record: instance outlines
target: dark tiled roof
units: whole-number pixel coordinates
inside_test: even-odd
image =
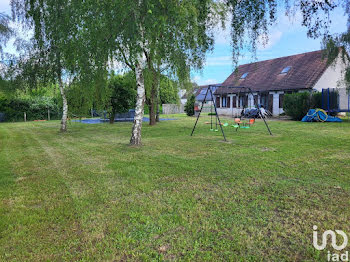
[[[323,50],[278,58],[239,66],[236,72],[234,72],[223,82],[222,86],[216,90],[216,94],[225,93],[238,93],[240,89],[234,88],[226,88],[229,87],[237,87],[241,86],[246,87],[250,87],[254,93],[254,91],[287,90],[306,89],[311,89],[316,83],[322,75],[328,66],[327,63],[327,59],[323,59]],[[287,74],[280,74],[282,70],[290,65],[291,68]],[[248,71],[248,76],[244,79],[240,79],[242,75]]]

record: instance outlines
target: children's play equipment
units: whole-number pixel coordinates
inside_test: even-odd
[[[328,114],[342,112],[350,112],[350,92],[345,89],[347,88],[338,88],[340,89],[332,88],[328,88],[326,89],[322,89],[322,95],[321,106]]]
[[[301,121],[306,122],[341,122],[343,121],[339,118],[328,115],[326,111],[322,109],[310,109],[307,114],[306,117],[305,115]]]
[[[255,118],[251,119],[250,118],[248,122],[245,122],[243,121],[239,118],[235,118],[234,121],[235,123],[231,126],[237,129],[236,130],[237,132],[239,127],[240,128],[246,129],[251,127],[255,122]]]
[[[210,112],[211,119],[210,124],[211,124],[210,131],[218,131],[217,125],[219,125],[223,136],[225,141],[227,141],[223,128],[223,126],[229,126],[229,124],[227,123],[222,124],[219,116],[217,112],[217,108],[212,89],[214,87],[219,87],[217,86],[209,85],[203,101],[202,100],[202,105],[191,133],[191,136],[193,136],[195,130],[202,111],[204,105],[207,101],[207,97],[210,91],[210,97],[208,100],[212,102],[211,113]],[[270,135],[273,135],[266,121],[265,115],[260,108],[254,98],[254,103],[257,111],[258,112],[254,114],[254,118],[249,120],[247,123],[240,118],[236,118],[232,127],[236,128],[236,132],[240,128],[250,128],[255,122],[255,118],[259,117],[263,120]],[[254,97],[252,90],[248,87],[227,87],[230,88],[237,88],[239,92],[239,97],[242,92],[250,94]],[[213,129],[213,114],[216,117],[215,122],[215,129]],[[214,106],[214,114],[212,110]],[[244,107],[242,111],[244,113]],[[209,122],[205,123],[209,124]]]
[[[213,131],[218,132],[218,117],[214,118],[216,119],[215,122],[215,129],[213,129],[213,105],[211,105],[211,111],[210,116],[211,120],[210,123],[211,126],[210,131]]]

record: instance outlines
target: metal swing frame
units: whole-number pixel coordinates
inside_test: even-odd
[[[191,136],[193,136],[193,134],[197,125],[198,121],[205,103],[207,101],[207,97],[209,90],[211,95],[211,100],[213,103],[215,111],[217,122],[218,120],[219,124],[224,140],[225,141],[227,142],[227,140],[223,129],[221,123],[220,118],[217,112],[217,109],[216,104],[214,100],[214,96],[211,88],[212,86],[213,85],[209,85],[203,101],[202,104],[201,108],[198,115],[194,126],[191,133]]]
[[[199,119],[204,105],[207,100],[207,97],[209,90],[211,95],[211,100],[213,103],[217,120],[218,120],[222,134],[224,138],[224,141],[227,141],[224,131],[221,124],[220,118],[217,112],[217,108],[216,103],[214,100],[214,96],[212,90],[213,85],[209,85],[207,89],[207,91],[203,101],[202,104],[200,111],[198,115],[194,126],[191,133],[191,136],[194,136],[193,135]],[[253,93],[250,87],[227,87],[230,88],[239,88],[238,98],[240,96],[242,89],[247,89],[249,94],[251,94],[253,98],[254,104],[258,111],[258,114],[263,121],[268,131],[271,136],[273,135],[266,120],[264,116],[262,116],[261,110],[259,106],[258,105],[257,101],[255,101]],[[256,118],[257,117],[254,117],[254,121]],[[248,92],[243,92],[246,93]]]
[[[252,91],[250,87],[229,87],[232,88],[238,88],[240,89],[238,94],[238,98],[239,98],[243,88],[248,90],[248,92],[243,92],[244,93],[250,93],[253,98],[255,108],[258,110],[258,115],[263,121],[268,131],[271,136],[273,135],[265,118],[262,114],[261,111],[261,109],[258,104],[258,101],[255,101],[253,92]],[[243,111],[245,108],[243,104],[243,106]],[[255,115],[254,117],[254,121],[256,119]]]

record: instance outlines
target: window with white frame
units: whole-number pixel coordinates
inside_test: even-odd
[[[227,98],[228,97],[224,96],[222,98],[222,107],[227,107]]]

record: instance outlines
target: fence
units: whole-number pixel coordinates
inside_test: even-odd
[[[163,104],[162,107],[162,113],[165,114],[179,114],[184,113],[184,105],[182,104]]]

